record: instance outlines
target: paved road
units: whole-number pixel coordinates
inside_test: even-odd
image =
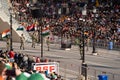
[[[71,78],[67,80],[76,80],[77,76],[72,74],[77,74],[81,72],[81,62],[79,53],[78,49],[80,49],[76,46],[72,46],[71,50],[62,50],[60,49],[60,45],[56,44],[51,44],[50,47],[50,51],[47,51],[46,44],[44,44],[44,57],[47,58],[60,62],[60,72],[64,77]],[[87,50],[85,53],[86,54],[85,57],[85,61],[88,65],[89,69],[88,70],[88,74],[92,76],[95,76],[95,72],[96,74],[97,75],[102,73],[100,72],[109,72],[111,79],[111,80],[119,80],[119,78],[113,79],[112,78],[111,76],[113,76],[111,73],[119,74],[120,72],[120,53],[119,51],[115,51],[102,49],[97,49],[97,52],[100,54],[95,56],[91,54],[92,50],[90,47],[88,52]],[[25,48],[25,50],[20,50],[19,47],[20,44],[18,43],[13,43],[14,50],[20,52],[33,55],[40,56],[41,56],[40,45],[36,45],[36,48],[31,48],[31,43],[26,43]],[[1,45],[2,43],[2,47],[0,48],[5,48],[5,42],[0,42]],[[69,72],[69,74],[66,74],[66,72]],[[95,80],[94,78],[93,80]]]

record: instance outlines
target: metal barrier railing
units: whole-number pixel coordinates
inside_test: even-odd
[[[120,74],[117,74],[103,71],[94,69],[92,68],[88,68],[87,70],[90,80],[98,80],[98,76],[101,75],[106,75],[107,76],[109,80],[119,80],[120,76]]]
[[[110,46],[114,51],[115,50],[120,50],[120,43],[118,42],[116,42],[112,41],[113,45],[109,46],[111,45],[108,43],[111,42],[106,40],[102,39],[104,40],[97,40],[96,43],[95,47],[98,48],[109,49]],[[56,44],[60,44],[61,42],[61,38],[59,37],[57,37],[50,42],[54,44],[55,43]],[[71,41],[73,45],[75,45],[79,43],[75,41],[79,41],[78,40],[72,39],[72,41]],[[91,39],[89,43],[88,42],[89,45],[87,46],[92,47],[93,46],[92,41]],[[53,35],[53,37],[54,37],[54,36]]]
[[[64,80],[65,78],[65,80],[69,78],[69,79],[74,80],[72,79],[77,80],[85,80],[82,78],[84,78],[81,74],[81,68],[83,67],[74,64],[60,64],[60,67],[62,65],[62,69],[60,69],[60,72],[62,72],[62,76]],[[108,77],[108,80],[119,80],[120,78],[120,74],[117,74],[109,72],[96,69],[93,68],[88,66],[86,69],[87,69],[87,80],[99,80],[99,76],[98,78],[99,75],[104,75]],[[76,70],[73,70],[74,69]]]
[[[110,48],[114,50],[120,50],[120,43],[119,43],[112,41],[100,40],[98,41],[96,41],[96,46],[95,44],[96,48],[99,48],[110,49]],[[92,41],[91,41],[89,45],[90,45],[91,48],[93,46]],[[110,44],[111,41],[113,45]]]

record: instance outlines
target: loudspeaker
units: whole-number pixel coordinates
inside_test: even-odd
[[[31,9],[31,13],[33,18],[41,18],[43,14],[41,9],[37,8],[35,9]]]

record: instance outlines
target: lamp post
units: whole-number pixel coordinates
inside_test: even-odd
[[[59,31],[61,39],[61,50],[63,47],[63,43],[62,45],[63,41],[63,30],[62,32],[63,27],[62,29],[63,26],[61,22],[57,22],[60,23],[60,29],[59,30],[61,31]],[[62,10],[61,12],[61,8],[62,7],[58,8],[58,18],[61,18]]]
[[[12,43],[12,10],[13,9],[9,8],[10,20],[10,51],[13,50]]]
[[[31,6],[31,13],[33,18],[36,19],[37,19],[38,23],[39,24],[37,29],[38,31],[38,43],[41,43],[41,58],[43,58],[43,38],[42,33],[43,27],[41,26],[45,25],[43,23],[43,13],[44,15],[43,10],[44,12],[42,5],[37,6],[33,3],[34,6]]]
[[[40,29],[41,31],[40,27],[40,23],[37,28],[38,38],[37,44],[38,43],[40,43]],[[38,18],[38,22],[39,24],[39,20]]]
[[[82,12],[83,19],[82,20],[83,24],[81,25],[83,26],[82,33],[82,44],[83,42],[82,46],[83,44],[83,50],[82,48],[83,52],[82,50],[83,54],[82,63],[85,63],[85,47],[84,43],[85,45],[84,39],[85,41],[84,29],[85,19],[84,19],[87,14],[87,13],[86,9],[83,9]]]
[[[96,35],[95,26],[96,17],[98,17],[96,8],[94,6],[93,12],[93,16],[94,20],[93,21],[93,52],[92,50],[93,55],[97,55],[96,48],[95,49],[96,43],[96,38],[95,40]]]
[[[83,49],[82,54],[82,66],[81,73],[85,78],[85,80],[87,80],[87,64],[85,62],[85,38],[84,31],[85,21],[84,17],[85,18],[87,14],[86,6],[82,11],[82,17],[83,15],[82,23],[83,21],[82,28],[82,51]]]
[[[41,33],[40,31],[41,35],[41,57],[43,60],[43,38],[42,33],[43,27],[42,26],[43,26],[42,22],[43,24],[43,19],[41,17],[41,22],[42,20],[41,24],[41,31],[40,29]]]

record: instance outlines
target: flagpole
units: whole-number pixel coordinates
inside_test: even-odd
[[[12,47],[12,10],[10,6],[9,10],[10,18],[10,52],[13,48]]]
[[[43,24],[42,19],[41,17],[41,58],[43,58],[43,40],[42,31],[43,29],[42,28]]]
[[[33,6],[32,5],[30,10],[31,10],[32,17],[38,20],[40,24],[39,23],[40,29],[39,27],[40,31],[40,33],[38,29],[38,38],[40,38],[40,40],[39,39],[37,40],[41,42],[41,58],[43,58],[43,42],[42,29],[43,23],[42,18],[44,13],[43,12],[42,5],[38,6],[40,7],[37,6],[33,3],[32,2]],[[40,34],[40,37],[39,36]]]

